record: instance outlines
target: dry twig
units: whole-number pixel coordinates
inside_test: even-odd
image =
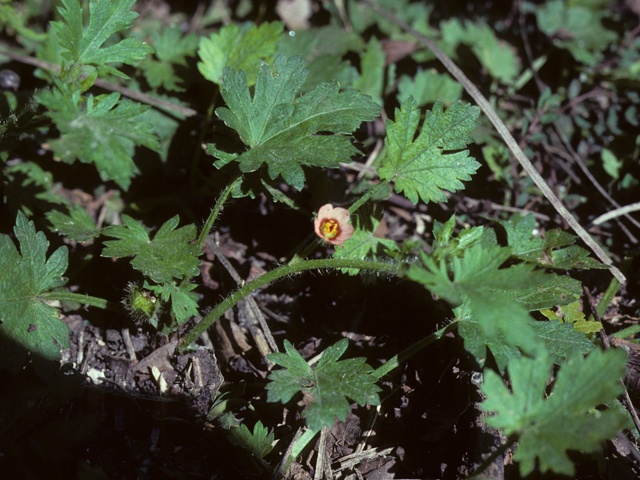
[[[543,194],[551,203],[556,210],[583,241],[587,244],[603,263],[610,265],[610,271],[621,284],[626,283],[626,278],[618,268],[614,266],[611,259],[597,243],[593,240],[589,234],[575,219],[554,194],[551,189],[537,172],[534,167],[497,114],[489,102],[448,55],[443,52],[434,42],[404,22],[388,12],[370,0],[360,0],[377,12],[412,35],[433,52],[438,59],[457,81],[461,83],[467,92],[475,101],[489,119],[513,154]]]

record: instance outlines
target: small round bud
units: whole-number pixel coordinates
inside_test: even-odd
[[[126,290],[127,293],[122,301],[123,306],[129,313],[136,324],[148,323],[157,328],[159,318],[162,308],[162,302],[151,292],[140,287],[134,283],[129,283]]]

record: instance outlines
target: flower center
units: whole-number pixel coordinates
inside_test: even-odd
[[[333,219],[329,219],[322,223],[320,229],[325,237],[330,240],[334,238],[338,235],[339,231],[339,225],[337,221]]]

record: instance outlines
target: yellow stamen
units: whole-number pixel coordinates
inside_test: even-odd
[[[323,233],[324,237],[330,240],[336,237],[339,233],[339,225],[337,221],[332,219],[326,221],[321,225],[320,229]]]

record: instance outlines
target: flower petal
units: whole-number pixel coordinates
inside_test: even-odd
[[[354,227],[349,224],[350,215],[347,209],[339,207],[334,208],[331,204],[325,204],[319,209],[318,214],[314,222],[314,228],[315,232],[319,237],[332,245],[340,246],[354,234]],[[332,238],[328,238],[326,233],[328,230],[322,227],[332,220],[336,225],[338,234]],[[335,231],[332,227],[332,233]]]
[[[355,230],[353,226],[349,224],[341,224],[340,234],[331,240],[328,240],[330,244],[336,246],[340,246],[352,236]]]
[[[316,234],[317,235],[322,238],[324,238],[324,236],[320,228],[323,221],[324,220],[319,217],[317,217],[314,221],[314,230]]]
[[[314,221],[314,230],[316,234],[322,239],[326,239],[324,234],[321,229],[322,224],[323,224],[328,220],[332,218],[332,214],[333,208],[331,204],[325,204],[319,209],[318,214]]]
[[[339,207],[335,208],[333,208],[333,215],[332,213],[333,218],[337,220],[339,224],[346,224],[348,223],[350,218],[350,214],[347,209]]]
[[[324,205],[319,209],[317,218],[327,218],[325,219],[333,218],[333,210],[334,210],[333,206],[329,203]]]

